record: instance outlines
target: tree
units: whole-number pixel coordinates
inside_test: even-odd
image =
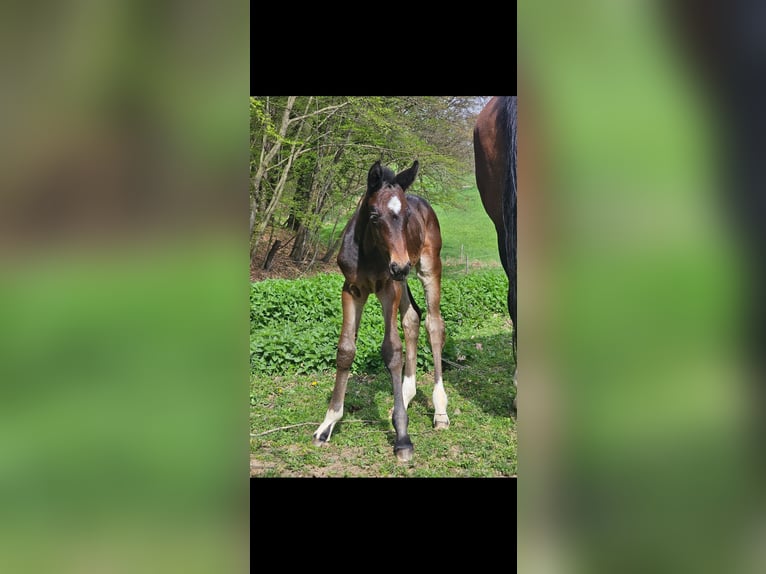
[[[421,175],[411,190],[437,202],[448,202],[472,165],[471,137],[474,118],[480,107],[476,96],[254,96],[250,100],[251,134],[251,161],[250,236],[252,257],[267,231],[286,223],[295,234],[291,255],[296,260],[315,259],[323,249],[322,259],[329,259],[348,215],[355,207],[363,188],[367,170],[374,161],[380,160],[398,170],[407,166],[417,157],[421,163]]]

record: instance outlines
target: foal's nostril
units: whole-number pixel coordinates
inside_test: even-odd
[[[408,275],[410,268],[409,262],[403,266],[401,266],[395,262],[392,262],[389,267],[392,277],[399,280],[404,278]]]

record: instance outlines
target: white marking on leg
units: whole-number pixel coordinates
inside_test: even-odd
[[[449,426],[450,422],[447,413],[447,409],[448,399],[443,385],[443,381],[440,377],[435,383],[433,393],[433,401],[435,410],[434,419],[434,426],[438,428],[443,428]]]
[[[416,393],[416,377],[413,375],[405,375],[403,381],[402,387],[404,403],[406,409]]]
[[[341,407],[338,411],[331,408],[328,409],[324,420],[320,425],[313,435],[318,438],[319,438],[325,430],[329,428],[329,432],[325,440],[329,441],[336,422],[342,418],[343,414],[343,408]]]
[[[397,196],[393,196],[389,201],[387,205],[388,209],[389,209],[393,212],[398,215],[401,209],[401,203]]]

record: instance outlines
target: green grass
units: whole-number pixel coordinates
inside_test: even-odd
[[[251,467],[255,476],[498,477],[516,475],[516,429],[510,411],[514,393],[510,352],[510,324],[505,307],[505,277],[501,268],[488,268],[454,279],[444,277],[442,309],[447,335],[444,356],[452,363],[445,366],[444,379],[449,401],[450,429],[438,431],[433,430],[433,370],[428,362],[419,363],[417,393],[408,410],[410,419],[409,432],[415,446],[415,455],[411,463],[398,463],[393,453],[394,431],[388,414],[393,405],[390,377],[379,359],[382,325],[376,299],[372,298],[363,315],[357,354],[346,394],[345,413],[325,448],[311,445],[311,435],[323,419],[334,384],[334,360],[339,328],[339,298],[337,294],[336,326],[327,314],[326,288],[336,288],[337,278],[330,274],[311,280],[261,282],[253,285],[251,296],[252,338],[258,350],[251,355]],[[269,297],[258,292],[277,292],[291,300],[320,301],[310,313],[325,314],[322,319],[302,315],[293,326],[287,316],[274,319],[281,327],[271,322]],[[308,374],[303,367],[317,349],[324,349],[324,368]],[[430,355],[422,325],[419,358]],[[261,348],[267,348],[275,359],[261,361]],[[419,282],[413,281],[413,296],[420,297]],[[276,359],[283,359],[278,369],[271,368]],[[295,334],[300,331],[304,337],[296,344]]]
[[[458,192],[455,206],[445,207],[434,205],[439,220],[443,238],[442,257],[448,274],[465,270],[467,257],[469,268],[479,266],[500,266],[496,231],[481,202],[478,190],[474,184],[464,188]]]
[[[251,434],[251,451],[258,476],[399,477],[498,477],[515,475],[517,467],[515,422],[509,415],[513,393],[511,380],[512,370],[507,352],[510,345],[509,331],[504,318],[494,317],[472,337],[461,339],[460,345],[482,348],[464,367],[445,370],[444,377],[449,400],[448,413],[452,422],[448,430],[433,430],[432,373],[419,373],[416,395],[408,409],[410,435],[415,446],[414,459],[406,464],[398,463],[393,453],[394,431],[388,414],[393,405],[390,378],[387,373],[352,373],[346,395],[344,418],[337,424],[328,444],[320,448],[311,445],[311,436],[324,417],[334,383],[334,373],[327,373],[310,376],[253,376],[251,383]]]

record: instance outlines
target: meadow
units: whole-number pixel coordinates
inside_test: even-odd
[[[444,378],[449,401],[450,428],[439,432],[432,429],[433,405],[431,400],[433,363],[424,326],[419,338],[417,392],[409,408],[410,432],[416,451],[411,463],[398,463],[393,455],[394,434],[388,411],[393,407],[390,378],[380,356],[383,325],[379,301],[371,296],[362,318],[354,362],[346,396],[344,417],[336,426],[330,442],[320,449],[311,445],[311,435],[323,418],[334,385],[335,353],[341,325],[340,291],[344,279],[338,271],[299,279],[271,279],[250,283],[250,416],[251,476],[280,477],[492,477],[515,476],[517,469],[515,420],[509,415],[514,394],[510,349],[511,327],[506,308],[507,280],[500,266],[494,229],[482,208],[475,187],[462,189],[455,207],[437,208],[444,242],[442,257],[445,264],[441,311],[445,321]],[[416,301],[425,301],[420,283],[411,278],[409,283]]]

